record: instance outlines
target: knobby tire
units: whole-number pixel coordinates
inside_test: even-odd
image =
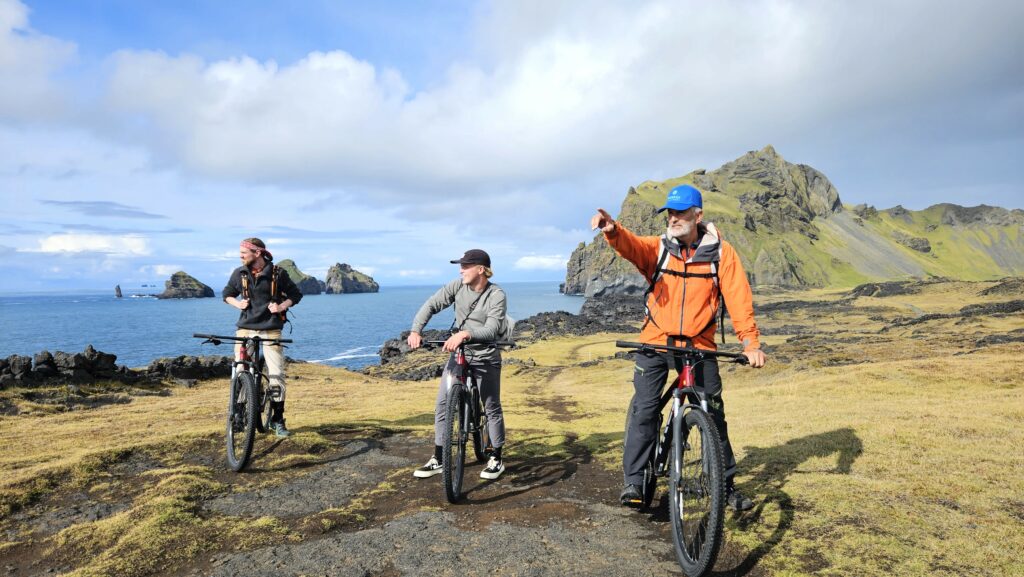
[[[725,495],[724,490],[724,457],[717,429],[708,414],[699,410],[690,410],[683,415],[673,417],[670,460],[669,505],[674,547],[679,564],[687,577],[701,577],[713,567],[723,540]]]
[[[242,371],[237,374],[231,383],[226,428],[226,448],[228,465],[235,472],[241,471],[248,463],[251,456],[254,440],[256,424],[259,418],[256,387],[252,376],[249,372]]]
[[[442,459],[443,481],[447,500],[451,503],[456,503],[461,497],[462,486],[466,452],[466,428],[464,402],[465,391],[461,385],[453,385],[449,391],[446,401],[446,416],[444,432],[442,439],[443,445]]]

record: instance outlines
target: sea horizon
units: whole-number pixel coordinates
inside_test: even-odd
[[[0,294],[0,307],[8,328],[0,337],[0,359],[15,354],[29,356],[45,351],[81,352],[89,345],[100,351],[117,355],[117,363],[135,368],[145,366],[157,359],[185,355],[230,355],[230,347],[201,346],[192,333],[233,334],[239,313],[218,298],[160,299],[149,296],[132,298],[131,292],[119,299],[110,291],[81,290],[37,293]],[[355,369],[379,362],[379,349],[386,340],[397,337],[410,326],[416,311],[441,285],[390,285],[375,293],[351,293],[335,295],[307,295],[292,309],[291,322],[284,330],[284,336],[294,340],[286,354],[298,360]],[[583,302],[583,297],[560,294],[558,282],[499,282],[508,295],[509,315],[518,320],[540,313],[561,310],[577,314]],[[448,309],[434,316],[427,328],[445,330],[452,323],[452,310]]]

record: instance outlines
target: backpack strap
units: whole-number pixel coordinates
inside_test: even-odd
[[[649,285],[644,294],[644,304],[645,320],[644,324],[641,328],[642,331],[649,322],[653,323],[658,326],[651,313],[649,305],[649,299],[662,272],[674,274],[681,274],[673,271],[662,269],[668,257],[669,252],[665,244],[663,236],[660,246],[659,257],[655,268],[649,280]]]
[[[240,273],[240,277],[242,285],[242,294],[243,300],[249,300],[249,278],[250,274],[247,268],[243,267],[243,271]]]

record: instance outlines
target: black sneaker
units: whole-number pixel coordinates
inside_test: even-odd
[[[282,438],[290,437],[291,433],[285,426],[285,422],[283,419],[279,422],[270,422],[270,432],[273,432],[277,437]]]
[[[744,496],[744,495],[734,488],[731,487],[726,489],[726,503],[728,507],[736,511],[745,511],[750,509],[754,506],[752,500]]]
[[[635,508],[641,508],[643,505],[643,497],[641,489],[638,485],[627,484],[620,495],[620,503],[625,506]]]
[[[505,469],[503,462],[491,456],[486,467],[481,471],[480,476],[481,478],[491,480],[498,479]]]
[[[414,476],[418,478],[428,478],[434,476],[443,472],[443,467],[435,457],[431,457],[425,465],[419,468],[414,471]]]

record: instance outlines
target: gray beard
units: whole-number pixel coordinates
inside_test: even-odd
[[[688,236],[692,231],[694,226],[688,223],[684,223],[678,228],[679,232],[674,232],[672,227],[666,227],[666,235],[670,238],[674,238],[679,241]]]

